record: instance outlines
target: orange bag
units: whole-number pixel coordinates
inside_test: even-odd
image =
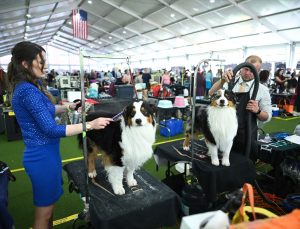
[[[288,113],[292,113],[294,110],[294,106],[290,101],[290,100],[286,98],[282,98],[279,103],[278,106],[281,106],[282,110],[283,109]]]
[[[293,105],[285,104],[287,105],[283,105],[283,108],[286,112],[291,113],[294,111],[294,105]]]
[[[158,97],[159,95],[160,90],[161,86],[162,85],[156,85],[152,87],[152,92],[154,97]]]
[[[233,217],[232,222],[232,224],[236,224],[242,222],[246,222],[250,221],[250,217],[245,213],[251,213],[252,215],[253,220],[256,220],[258,214],[261,218],[279,217],[267,209],[256,207],[254,207],[254,195],[253,188],[251,184],[245,183],[243,187],[243,193],[242,202],[240,207]],[[248,192],[248,197],[250,206],[245,206],[245,202],[247,194]]]

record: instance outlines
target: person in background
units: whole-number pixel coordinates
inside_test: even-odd
[[[146,87],[149,91],[150,90],[150,86],[151,74],[150,74],[148,69],[146,68],[145,67],[144,72],[142,75],[143,83],[147,84],[146,85]]]
[[[73,103],[67,106],[65,105],[55,106],[52,102],[52,95],[45,90],[40,84],[40,80],[44,75],[44,70],[46,67],[46,57],[45,50],[40,45],[27,41],[23,41],[15,45],[11,52],[12,56],[9,64],[7,73],[8,77],[13,109],[17,120],[20,126],[25,146],[23,157],[23,163],[25,170],[31,181],[35,208],[35,213],[33,225],[33,229],[47,229],[52,228],[53,213],[54,205],[63,193],[62,182],[62,165],[59,146],[60,138],[63,137],[77,135],[83,133],[84,129],[82,124],[64,125],[57,125],[55,121],[55,114],[65,112],[69,109],[73,111],[77,104]],[[113,120],[109,118],[98,118],[87,123],[86,130],[99,129],[103,129]]]
[[[126,68],[122,77],[122,82],[125,84],[131,84],[131,77],[129,73],[128,75],[128,71]]]
[[[135,78],[134,81],[136,84],[139,83],[143,83],[142,74],[142,72],[138,71],[138,73]]]
[[[260,83],[266,86],[267,88],[268,86],[268,84],[270,72],[267,70],[262,70],[262,72],[261,70],[259,74],[260,82]]]
[[[290,78],[287,82],[287,87],[286,87],[288,92],[292,94],[295,94],[297,85],[298,83],[298,78],[296,76],[292,76],[291,79]]]
[[[171,78],[169,72],[166,70],[164,70],[164,72],[161,78],[161,83],[162,87],[170,87],[171,82]]]
[[[292,73],[291,70],[291,68],[287,68],[285,73],[285,77],[286,77],[290,78]]]
[[[276,88],[278,89],[277,91],[278,93],[282,93],[285,89],[285,84],[288,80],[288,78],[285,78],[284,75],[284,69],[280,68],[279,69],[278,68],[274,74],[274,79],[276,84]]]
[[[252,131],[251,140],[251,147],[250,158],[256,161],[257,153],[257,122],[259,121],[265,123],[271,120],[272,115],[271,96],[270,98],[269,88],[260,83],[255,101],[250,99],[252,95],[254,87],[254,75],[250,69],[245,67],[240,70],[240,74],[235,76],[234,81],[234,86],[232,90],[235,94],[237,98],[237,105],[238,127],[238,131],[233,144],[233,149],[237,152],[245,152],[245,147],[248,140],[246,135],[247,125],[247,112],[251,112],[251,127]],[[230,70],[224,72],[221,79],[214,84],[210,90],[208,94],[213,95],[218,89],[222,88],[228,89],[228,84],[233,78],[233,72]],[[261,68],[262,64],[261,58],[255,55],[248,56],[244,62],[252,63],[258,72],[259,72]]]
[[[4,98],[2,97],[6,94],[7,88],[7,77],[5,72],[1,67],[0,70],[0,104],[3,104],[4,102]]]
[[[114,72],[115,72],[114,76],[115,74],[115,85],[123,85],[124,83],[122,81],[122,74],[118,69],[117,71],[116,67]]]
[[[96,71],[92,69],[90,73],[90,78],[91,80],[95,80],[97,77],[97,72]]]
[[[295,106],[295,110],[298,112],[300,112],[300,71],[295,77],[296,80],[297,78],[297,84],[295,94],[296,92]]]
[[[293,79],[297,74],[296,73],[296,69],[293,69],[293,73],[292,71],[291,76]]]
[[[201,72],[200,68],[198,68],[198,72],[196,72],[197,67],[196,69],[195,67],[194,72],[195,70],[194,74],[196,74],[197,78],[197,85],[196,96],[204,96],[206,91],[206,88],[205,71],[203,71]]]
[[[56,73],[54,69],[52,69],[47,75],[47,82],[49,87],[54,87],[55,81]]]

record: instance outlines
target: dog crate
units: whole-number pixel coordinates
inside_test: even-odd
[[[23,139],[22,138],[22,135],[21,130],[14,113],[12,110],[7,110],[5,111],[4,112],[4,116],[5,130],[7,138],[8,141],[19,140]]]
[[[116,85],[116,96],[119,98],[133,98],[134,92],[134,90],[133,85]]]
[[[0,105],[0,134],[4,133],[5,132],[4,119],[3,109]]]

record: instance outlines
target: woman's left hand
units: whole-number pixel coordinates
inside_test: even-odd
[[[68,105],[66,106],[68,106],[68,110],[74,111],[77,106],[77,105],[81,103],[81,101],[77,101],[76,103],[71,103]]]

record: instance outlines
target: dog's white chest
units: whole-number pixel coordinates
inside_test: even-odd
[[[216,142],[217,146],[221,146],[225,144],[225,142],[230,141],[232,141],[236,135],[238,127],[238,123],[235,109],[230,107],[223,108],[213,107],[208,107],[207,112],[208,118],[208,122],[210,129],[211,132]]]
[[[152,146],[155,140],[155,133],[156,128],[151,125],[140,127],[130,127],[132,128],[126,127],[124,128],[122,134],[122,141],[120,144],[123,149],[123,154],[122,161],[124,165],[132,168],[138,168],[149,159],[151,158],[153,153]]]

